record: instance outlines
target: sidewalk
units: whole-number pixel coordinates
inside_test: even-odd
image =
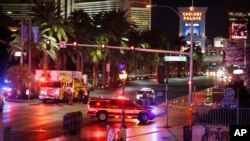
[[[143,125],[139,125],[135,127],[127,127],[127,141],[183,141],[184,135],[183,137],[184,126],[192,124],[192,111],[190,111],[190,104],[188,104],[188,95],[169,101],[168,120],[168,128],[164,127],[166,124],[166,116],[165,114],[161,116],[156,118],[157,122],[154,124]],[[92,131],[85,128],[84,130],[82,129],[80,134],[73,136],[63,136],[47,140],[50,141],[102,141],[106,140],[106,130],[107,129],[103,128],[99,130]],[[207,103],[212,103],[212,88],[208,88],[200,91],[198,91],[193,94],[193,100],[195,105]],[[119,129],[115,127],[115,133]],[[164,104],[159,107],[164,108]]]

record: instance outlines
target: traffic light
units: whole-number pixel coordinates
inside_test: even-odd
[[[104,52],[105,52],[106,48],[106,45],[105,44],[101,44],[101,51]]]
[[[49,50],[51,49],[51,41],[50,40],[46,40],[46,49]]]
[[[73,42],[73,46],[75,50],[78,44],[77,42]]]
[[[133,54],[135,50],[135,47],[134,46],[130,46],[130,50]]]

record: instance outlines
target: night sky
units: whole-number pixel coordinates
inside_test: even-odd
[[[212,39],[216,37],[221,37],[228,38],[229,36],[228,31],[229,29],[228,11],[242,11],[242,12],[246,11],[250,12],[250,0],[193,0],[194,7],[207,7],[206,18],[206,24],[205,22],[206,28],[206,33],[207,39]],[[152,28],[154,28],[161,29],[166,35],[169,41],[171,42],[177,38],[179,31],[179,16],[177,15],[172,11],[170,9],[164,8],[154,7],[156,8],[152,8]],[[192,2],[192,0],[152,0],[152,4],[160,5],[165,6],[163,5],[169,6],[177,10],[177,7],[187,7],[191,6]],[[250,24],[248,24],[248,30],[250,25]]]

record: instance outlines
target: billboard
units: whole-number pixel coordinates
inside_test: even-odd
[[[231,38],[234,39],[247,39],[247,23],[242,23],[232,22],[231,25]]]
[[[191,24],[189,23],[185,23],[183,28],[183,32],[184,36],[186,36],[190,35]],[[194,23],[193,26],[193,34],[196,36],[200,36],[200,24],[198,23]]]

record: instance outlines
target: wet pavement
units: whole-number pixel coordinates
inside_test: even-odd
[[[183,136],[184,127],[187,127],[192,124],[193,114],[193,110],[192,106],[195,105],[214,105],[212,98],[212,88],[208,88],[200,91],[195,92],[193,95],[193,99],[194,103],[191,106],[188,102],[188,95],[169,101],[168,111],[168,116],[164,114],[158,117],[154,120],[155,124],[140,125],[136,126],[127,127],[127,141],[183,141],[184,135]],[[47,141],[102,141],[106,140],[106,135],[107,133],[105,128],[98,128],[98,130],[93,130],[93,128],[89,130],[85,128],[84,130],[82,129],[80,134],[74,135],[66,135],[59,137],[50,139]],[[163,104],[158,107],[163,111],[165,111],[165,105]],[[113,127],[116,133],[118,130],[118,126],[114,125]]]

